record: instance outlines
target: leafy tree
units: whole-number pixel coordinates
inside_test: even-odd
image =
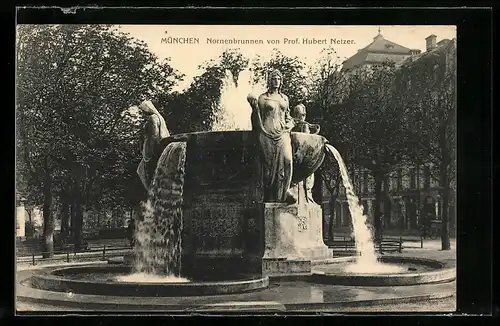
[[[346,94],[347,83],[346,74],[341,70],[342,64],[339,57],[334,48],[329,47],[322,50],[319,57],[313,65],[309,68],[307,82],[308,80],[308,102],[313,110],[308,110],[308,112],[315,113],[311,115],[320,122],[324,119],[329,119],[328,115],[334,106],[342,102]]]
[[[234,83],[238,86],[238,77],[240,73],[249,66],[249,59],[243,56],[243,54],[237,50],[233,49],[229,49],[224,51],[220,57],[220,65],[221,69],[230,71],[233,78]]]
[[[124,111],[140,101],[169,91],[180,77],[170,66],[167,61],[161,62],[149,52],[144,42],[137,41],[107,25],[23,25],[18,28],[17,56],[17,161],[27,198],[37,204],[43,203],[43,213],[46,256],[53,253],[53,223],[52,204],[54,195],[62,203],[61,214],[65,220],[62,224],[67,225],[67,219],[72,216],[76,249],[81,246],[81,230],[83,223],[83,210],[95,207],[102,209],[125,204],[124,188],[134,183],[136,162],[140,159],[140,147],[136,120],[128,118]]]
[[[395,74],[396,70],[392,62],[384,62],[383,64],[360,68],[348,77],[347,96],[336,117],[338,130],[337,134],[340,140],[349,150],[345,155],[347,161],[370,171],[375,181],[375,188],[374,225],[377,239],[381,234],[381,212],[379,208],[383,199],[382,185],[390,173],[400,164],[404,162],[406,150],[405,143],[408,135],[403,127],[405,112],[404,108],[401,104],[400,94],[395,91]]]

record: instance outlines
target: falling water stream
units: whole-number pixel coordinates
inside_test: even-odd
[[[404,271],[403,267],[397,265],[385,264],[378,262],[371,231],[367,224],[367,218],[363,213],[363,207],[359,204],[359,200],[354,191],[353,186],[349,178],[347,169],[341,155],[334,146],[327,144],[326,148],[329,153],[333,155],[338,164],[344,186],[346,191],[346,195],[350,212],[351,213],[353,230],[355,241],[355,245],[358,257],[355,263],[347,266],[345,271],[351,273],[368,273],[372,274],[381,273],[394,273]]]
[[[143,204],[143,220],[138,222],[135,233],[136,242],[135,251],[136,255],[133,274],[119,277],[120,282],[159,282],[163,283],[180,282],[190,282],[181,276],[181,256],[182,252],[181,241],[183,210],[182,212],[183,196],[184,172],[186,156],[186,142],[174,142],[167,145],[159,159],[152,184],[150,188],[148,201]]]

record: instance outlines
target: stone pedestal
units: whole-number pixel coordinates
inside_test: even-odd
[[[323,242],[322,231],[322,214],[321,207],[315,203],[302,201],[294,205],[290,205],[279,203],[264,203],[263,208],[264,228],[265,232],[264,243],[264,252],[262,260],[262,273],[265,275],[289,275],[310,273],[312,260],[329,258],[332,256],[331,252]]]
[[[295,275],[307,275],[311,273],[311,267],[312,265],[311,260],[305,259],[267,258],[262,258],[262,272],[263,276],[272,276]]]

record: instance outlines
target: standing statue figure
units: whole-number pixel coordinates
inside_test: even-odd
[[[290,111],[288,98],[281,90],[283,80],[282,75],[279,70],[274,70],[269,75],[267,92],[260,95],[258,99],[251,95],[246,98],[252,107],[252,118],[251,116],[253,130],[257,133],[264,164],[264,200],[270,202],[285,202],[291,204],[295,203],[297,199],[290,189],[292,178],[292,167],[293,157],[290,131],[295,125],[290,115]]]
[[[295,122],[295,126],[291,131],[298,132],[309,133],[314,134],[318,134],[320,130],[320,126],[317,124],[312,124],[306,121],[306,107],[302,104],[297,104],[293,109],[291,115]],[[312,189],[314,185],[314,173],[304,181],[299,184],[303,185],[306,196],[307,201],[314,203],[312,196]]]
[[[152,158],[159,155],[158,147],[162,139],[170,136],[165,120],[155,107],[151,101],[143,101],[138,107],[146,116],[146,122],[144,130],[145,133],[144,138],[142,154],[142,159],[137,170],[137,172],[145,188],[148,190],[150,186],[156,167],[156,160]]]

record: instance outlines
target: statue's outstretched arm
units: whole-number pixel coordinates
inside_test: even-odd
[[[260,110],[258,106],[258,99],[252,95],[250,93],[247,97],[247,100],[250,105],[252,109],[251,118],[252,129],[255,130],[261,131],[263,130],[262,126],[262,122],[260,112]]]
[[[296,126],[294,119],[291,117],[290,110],[289,101],[287,96],[283,94],[284,95],[282,95],[285,100],[286,104],[285,115],[285,120],[286,128],[290,130]]]

